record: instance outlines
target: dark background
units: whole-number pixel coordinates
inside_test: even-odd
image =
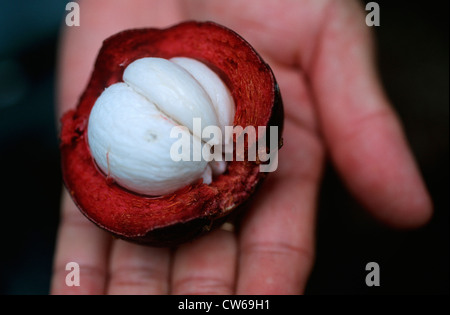
[[[366,294],[449,293],[449,197],[449,72],[449,1],[441,1],[412,3],[408,1],[378,1],[381,9],[381,26],[374,28],[378,42],[380,72],[388,94],[401,118],[409,140],[435,204],[435,216],[426,227],[412,231],[398,231],[382,226],[367,215],[347,192],[331,167],[327,167],[320,197],[317,236],[317,260],[305,293],[314,294]],[[1,1],[0,6],[0,199],[1,227],[0,294],[48,294],[56,232],[59,216],[58,212],[61,181],[56,123],[54,115],[55,65],[59,27],[65,15],[65,1],[56,0]],[[365,286],[365,265],[372,260],[381,266],[381,286],[376,288]]]

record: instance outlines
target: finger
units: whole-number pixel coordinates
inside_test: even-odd
[[[107,261],[111,237],[87,220],[75,206],[66,190],[64,190],[62,201],[62,216],[58,234],[51,289],[51,294],[103,294],[107,275]],[[76,262],[80,267],[80,286],[71,286],[66,283],[66,278],[70,271],[66,271],[66,265],[70,262]]]
[[[279,153],[279,166],[275,173],[270,176],[258,192],[249,214],[243,223],[241,231],[239,248],[240,254],[237,288],[237,294],[298,294],[303,292],[312,267],[314,256],[314,235],[316,200],[323,159],[323,150],[318,139],[311,133],[293,123],[288,116],[285,122],[284,140],[285,144]]]
[[[233,233],[225,230],[217,230],[190,243],[181,246],[176,252],[174,258],[172,276],[172,294],[231,294],[234,292],[235,282],[236,262],[237,248],[235,237]]]
[[[350,189],[367,207],[375,216],[387,223],[401,227],[413,227],[425,223],[431,215],[431,202],[407,143],[399,122],[383,92],[375,70],[373,59],[373,47],[370,34],[361,9],[355,1],[332,1],[324,18],[324,27],[318,42],[315,61],[309,68],[314,92],[318,105],[321,126],[333,160]]]
[[[120,240],[114,241],[111,253],[110,277],[107,290],[108,294],[131,294],[136,295],[163,294],[167,294],[169,290],[170,253],[168,248],[156,248],[133,244]]]

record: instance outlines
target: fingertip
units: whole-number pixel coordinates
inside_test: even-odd
[[[413,195],[408,196],[404,201],[399,203],[393,207],[392,211],[387,212],[381,217],[382,221],[393,228],[402,229],[414,229],[422,227],[429,223],[433,215],[433,203],[430,196],[424,188],[423,192],[419,192]]]
[[[377,219],[391,228],[402,229],[413,229],[423,227],[431,220],[433,213],[433,202],[419,174],[416,169],[410,169],[408,178],[404,178],[394,183],[383,183],[381,179],[370,194],[360,191],[357,195],[360,199],[368,211]]]

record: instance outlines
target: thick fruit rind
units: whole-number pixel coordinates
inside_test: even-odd
[[[134,60],[145,57],[155,57],[170,58],[180,56],[196,59],[204,63],[219,74],[232,93],[236,106],[234,125],[247,126],[278,126],[278,140],[280,144],[283,124],[283,108],[280,93],[272,71],[248,43],[233,31],[212,22],[190,22],[182,23],[166,29],[138,29],[123,31],[105,40],[97,58],[91,78],[76,108],[64,114],[62,118],[61,140],[60,144],[64,182],[74,201],[82,213],[94,223],[119,238],[143,244],[155,246],[173,246],[192,239],[220,225],[233,210],[247,200],[267,173],[260,172],[258,162],[246,161],[240,162],[236,161],[228,162],[227,172],[217,177],[210,185],[205,185],[201,181],[170,194],[158,197],[142,196],[126,190],[114,183],[98,169],[90,153],[87,141],[87,126],[90,112],[96,100],[106,87],[121,81],[124,69]]]

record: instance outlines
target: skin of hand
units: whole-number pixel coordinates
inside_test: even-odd
[[[184,20],[212,20],[233,29],[250,42],[272,68],[279,83],[285,107],[284,147],[280,150],[279,167],[262,186],[242,221],[237,234],[221,229],[175,249],[143,247],[112,238],[81,215],[65,191],[62,200],[62,213],[55,257],[51,293],[58,294],[298,294],[303,292],[314,261],[314,243],[316,203],[325,159],[330,159],[351,192],[376,218],[393,227],[412,228],[426,224],[432,213],[432,203],[414,161],[399,122],[384,93],[376,72],[373,43],[370,28],[366,26],[364,12],[359,2],[347,0],[308,0],[186,1],[164,0],[142,1],[99,0],[80,2],[81,26],[65,28],[61,36],[59,65],[58,114],[74,107],[87,82],[97,53],[103,39],[123,29],[145,27],[166,27]],[[81,287],[65,286],[66,264],[72,260],[80,264]]]

